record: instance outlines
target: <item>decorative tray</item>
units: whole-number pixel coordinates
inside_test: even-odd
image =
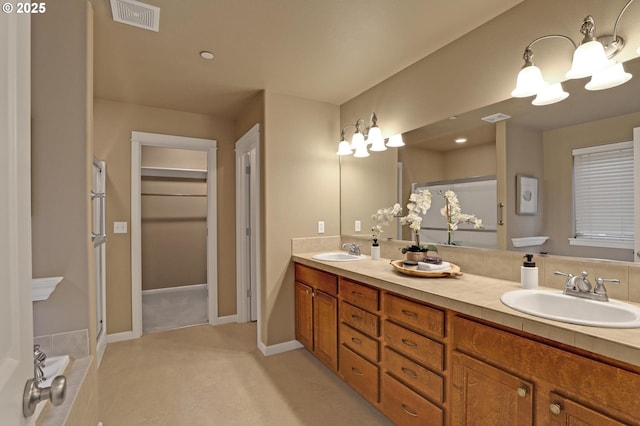
[[[399,272],[408,275],[421,277],[432,278],[447,277],[458,276],[462,275],[460,267],[450,262],[451,267],[449,270],[435,271],[426,271],[418,270],[416,266],[404,266],[403,264],[404,260],[393,260],[389,263]]]

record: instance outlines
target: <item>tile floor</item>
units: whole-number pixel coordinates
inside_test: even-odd
[[[141,339],[109,344],[98,373],[99,418],[105,426],[162,425],[180,426],[185,425],[319,425],[392,425],[390,421],[381,414],[306,350],[302,349],[265,357],[256,349],[256,323],[214,326],[204,325],[144,335]]]

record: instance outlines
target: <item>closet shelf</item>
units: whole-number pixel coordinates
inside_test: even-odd
[[[183,179],[207,179],[207,170],[195,169],[171,168],[155,167],[151,167],[141,166],[141,176],[154,177],[185,178]]]

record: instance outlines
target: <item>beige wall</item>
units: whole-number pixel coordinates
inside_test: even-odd
[[[236,309],[235,290],[235,201],[232,188],[234,184],[234,122],[209,116],[110,101],[96,98],[94,106],[94,148],[96,156],[106,161],[107,167],[107,322],[109,334],[131,331],[131,248],[130,234],[113,234],[113,221],[130,221],[130,199],[131,179],[130,172],[131,150],[131,130],[212,139],[217,139],[218,234],[218,311],[220,316],[233,315]]]
[[[546,235],[543,229],[543,220],[545,216],[545,208],[544,195],[551,186],[555,186],[555,181],[550,181],[547,186],[543,180],[543,169],[542,136],[540,132],[534,131],[514,125],[506,120],[506,183],[507,191],[505,213],[508,223],[506,237],[506,250],[531,251],[531,247],[518,249],[514,248],[510,238]],[[538,213],[534,215],[520,215],[516,213],[517,179],[518,175],[538,178]],[[549,247],[545,246],[533,248],[534,252],[547,251]]]
[[[92,31],[91,5],[83,0],[72,0],[49,7],[46,14],[34,16],[32,22],[32,224],[33,277],[64,276],[63,280],[48,300],[34,303],[34,336],[84,329],[89,329],[91,352],[95,352],[94,296],[91,254],[93,249],[90,239],[90,200],[89,195],[91,179],[91,101],[92,75],[91,71]]]
[[[543,136],[544,176],[544,188],[553,185],[553,191],[544,191],[545,218],[544,223],[544,233],[552,237],[544,246],[546,250],[553,254],[633,261],[633,250],[607,249],[588,247],[570,246],[567,239],[573,237],[572,194],[572,150],[576,148],[624,141],[633,140],[633,127],[640,127],[640,112],[626,115],[545,132]]]
[[[294,321],[293,266],[291,262],[291,238],[317,235],[317,220],[325,220],[326,235],[337,235],[339,231],[339,171],[336,151],[336,136],[339,132],[339,106],[274,93],[266,91],[265,96],[265,124],[263,184],[265,237],[264,242],[264,272],[262,286],[262,339],[265,344],[270,345],[294,340]]]

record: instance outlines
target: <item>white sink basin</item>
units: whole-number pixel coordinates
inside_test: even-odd
[[[364,259],[368,256],[362,255],[355,255],[349,254],[345,252],[328,252],[324,253],[321,253],[313,255],[312,258],[316,260],[327,261],[335,261],[339,262],[350,261],[355,261]]]
[[[539,317],[563,322],[590,326],[610,328],[640,328],[640,308],[626,303],[614,300],[603,302],[584,299],[564,294],[560,291],[536,290],[514,290],[506,293],[501,296],[502,303],[516,310]]]

